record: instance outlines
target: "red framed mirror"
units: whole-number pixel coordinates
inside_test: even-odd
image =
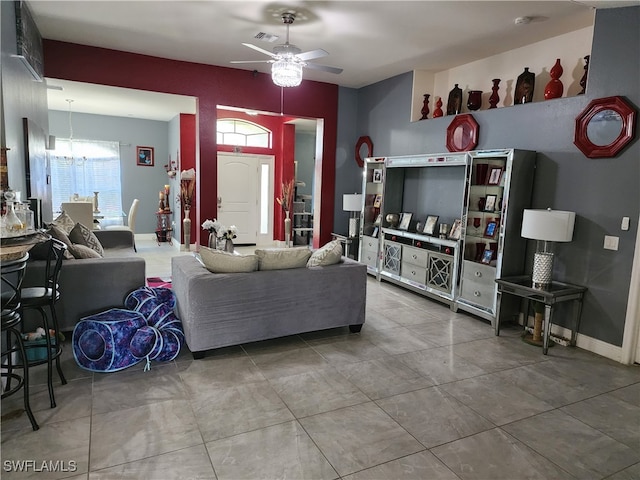
[[[479,126],[471,114],[460,114],[455,117],[447,129],[446,146],[450,152],[462,152],[472,150],[477,146],[478,140],[478,134]]]
[[[364,165],[364,158],[373,156],[373,145],[372,141],[369,136],[361,136],[358,140],[355,147],[355,159],[358,166],[362,168]],[[366,146],[366,150],[362,148]]]
[[[634,137],[636,112],[620,95],[592,100],[576,119],[575,123],[574,144],[589,158],[598,158],[615,157]]]

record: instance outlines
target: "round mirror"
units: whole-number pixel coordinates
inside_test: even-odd
[[[447,129],[447,133],[446,144],[449,151],[454,152],[462,152],[474,149],[477,145],[478,132],[479,126],[471,114],[463,114],[456,116]]]
[[[587,126],[587,136],[592,143],[598,146],[606,146],[611,144],[622,133],[623,123],[622,118],[616,111],[609,109],[599,112],[591,118]]]
[[[614,157],[633,139],[634,135],[636,111],[621,97],[616,96],[592,100],[589,104],[576,119],[574,143],[587,157],[592,158]]]

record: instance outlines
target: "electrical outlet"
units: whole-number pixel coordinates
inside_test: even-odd
[[[617,251],[618,249],[619,237],[605,235],[604,240],[604,249],[612,250]]]
[[[630,218],[628,217],[623,217],[622,219],[621,226],[621,230],[626,231],[630,230],[629,229],[630,223]]]

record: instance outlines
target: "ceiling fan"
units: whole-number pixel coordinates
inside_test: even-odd
[[[249,43],[242,43],[244,45],[273,58],[269,60],[233,61],[230,63],[272,63],[272,79],[275,84],[282,87],[292,87],[297,86],[301,83],[302,77],[302,71],[304,67],[326,72],[338,74],[342,72],[342,68],[310,63],[308,61],[329,55],[325,50],[319,49],[303,52],[296,46],[289,42],[289,28],[295,19],[295,14],[291,12],[286,12],[282,14],[283,23],[286,25],[286,40],[284,44],[276,45],[271,52]]]

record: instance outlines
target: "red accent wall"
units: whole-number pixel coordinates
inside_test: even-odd
[[[195,166],[198,176],[196,211],[192,223],[199,226],[205,218],[216,218],[216,192],[217,150],[215,126],[218,106],[230,106],[285,114],[296,117],[324,119],[323,156],[317,159],[317,181],[321,180],[320,209],[319,218],[315,217],[316,229],[313,242],[316,247],[330,240],[333,223],[333,215],[338,102],[338,85],[304,80],[299,87],[286,89],[275,86],[268,75],[245,70],[199,64],[45,39],[43,43],[45,73],[47,77],[83,82],[197,97],[197,112],[196,123],[198,135]],[[197,233],[193,239],[199,239],[201,229],[194,227]],[[203,182],[212,188],[202,188]]]

